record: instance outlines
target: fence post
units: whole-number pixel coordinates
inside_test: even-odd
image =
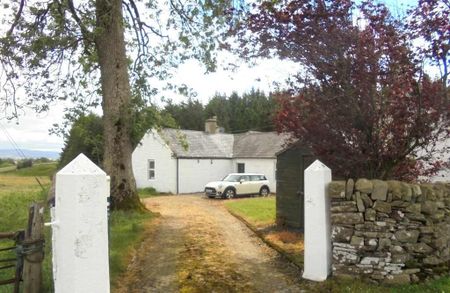
[[[38,293],[41,291],[42,281],[42,263],[44,256],[43,218],[44,210],[42,203],[35,203],[30,207],[29,212],[28,225],[26,230],[24,239],[22,243],[23,251],[23,292],[28,293]]]
[[[81,154],[56,174],[55,201],[55,206],[52,210],[52,221],[53,265],[55,292],[96,292],[101,293],[110,291],[109,276],[108,241],[107,199],[109,195],[109,184],[106,173],[93,163],[85,155]]]
[[[304,235],[304,244],[305,248],[304,257],[304,267],[303,278],[315,281],[322,281],[326,280],[331,271],[331,248],[330,235],[331,231],[330,224],[330,205],[327,193],[328,184],[331,182],[331,170],[318,160],[317,160],[304,171],[305,193],[305,203],[304,214],[305,218]]]

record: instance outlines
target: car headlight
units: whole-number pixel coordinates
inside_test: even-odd
[[[219,184],[218,187],[218,189],[222,189],[223,185],[221,184]]]

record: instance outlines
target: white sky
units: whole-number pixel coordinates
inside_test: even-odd
[[[216,93],[220,93],[229,94],[234,91],[241,93],[251,90],[253,88],[268,92],[278,89],[274,83],[281,83],[291,75],[298,71],[299,67],[291,62],[276,60],[261,60],[253,67],[243,65],[233,72],[230,72],[219,68],[217,72],[205,75],[202,66],[196,61],[189,61],[180,67],[173,79],[180,84],[185,84],[193,89],[198,94],[196,98],[206,104],[211,97]],[[49,112],[42,114],[37,114],[30,110],[26,110],[24,114],[20,118],[18,124],[14,121],[0,120],[0,149],[9,149],[13,147],[4,131],[4,128],[14,140],[20,148],[46,150],[60,151],[63,146],[63,138],[48,134],[54,123],[61,123],[63,119],[63,113],[64,105],[59,104],[49,108]],[[395,9],[415,2],[415,0],[387,0],[389,6]],[[167,92],[163,94],[177,103],[187,98],[175,94]],[[226,53],[219,55],[219,62],[226,62],[234,57]]]

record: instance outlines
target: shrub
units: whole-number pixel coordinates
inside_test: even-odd
[[[19,161],[17,164],[17,169],[28,168],[33,166],[33,161],[30,159],[26,159]]]

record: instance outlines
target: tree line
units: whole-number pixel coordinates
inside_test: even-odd
[[[258,90],[251,90],[250,92],[240,95],[235,92],[230,95],[216,94],[205,106],[197,100],[190,99],[175,105],[171,100],[167,103],[162,111],[171,115],[181,129],[204,130],[204,122],[207,119],[217,115],[218,125],[224,128],[225,132],[232,133],[242,132],[250,130],[261,131],[272,131],[276,129],[273,121],[276,105],[276,100],[273,95],[267,95],[263,92]]]

